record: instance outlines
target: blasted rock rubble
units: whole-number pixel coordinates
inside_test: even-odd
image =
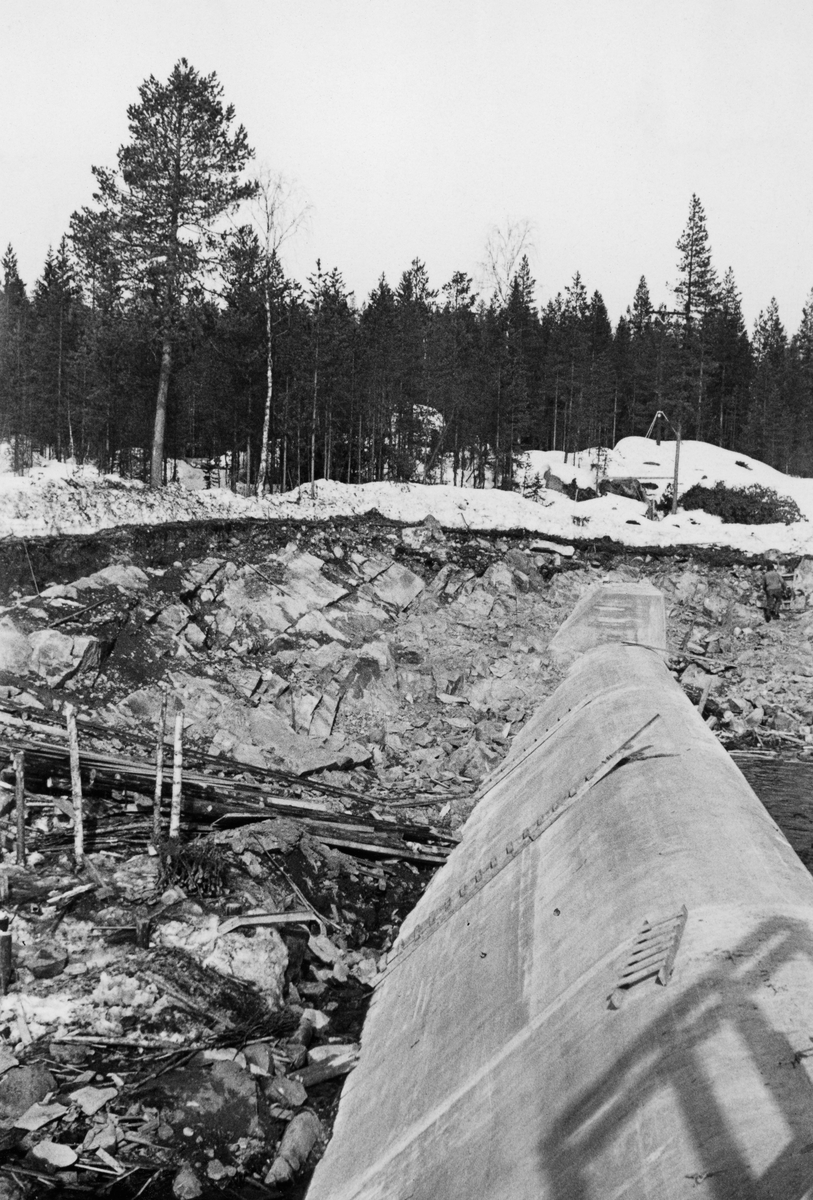
[[[124,1196],[300,1195],[330,1131],[342,1079],[354,1064],[367,999],[402,921],[453,844],[481,786],[538,700],[554,688],[560,675],[547,656],[548,641],[584,590],[605,578],[648,579],[667,594],[670,666],[728,748],[813,756],[813,563],[795,560],[782,564],[793,593],[779,622],[766,623],[761,607],[760,564],[606,555],[517,537],[451,536],[430,517],[419,527],[309,525],[280,550],[249,558],[238,536],[224,555],[156,566],[125,559],[71,581],[9,595],[0,617],[0,749],[7,765],[14,750],[26,750],[26,866],[18,864],[13,775],[6,764],[0,807],[14,973],[0,1004],[0,1196],[39,1195],[52,1186]],[[163,736],[171,762],[174,710],[183,706],[184,822],[176,844],[152,833],[152,776],[158,725],[165,694],[170,708]],[[72,815],[63,714],[69,702],[78,711],[87,825],[87,866],[77,873],[71,857]]]

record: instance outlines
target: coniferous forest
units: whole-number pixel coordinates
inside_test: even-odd
[[[655,305],[643,275],[624,313],[614,323],[598,290],[589,295],[579,275],[539,310],[527,257],[509,232],[488,284],[479,294],[465,269],[443,282],[431,280],[419,257],[406,266],[398,280],[381,279],[362,303],[347,291],[340,268],[318,262],[304,285],[285,275],[285,238],[298,224],[278,179],[252,180],[252,149],[215,75],[201,76],[182,58],[165,84],[149,78],[128,112],[130,140],[119,150],[115,169],[94,168],[88,206],[74,214],[60,244],[48,251],[40,276],[31,286],[21,279],[13,246],[3,253],[0,301],[0,438],[12,444],[15,469],[25,470],[36,452],[86,462],[160,485],[178,458],[229,462],[231,483],[263,492],[325,477],[347,482],[428,479],[512,487],[517,454],[529,449],[572,451],[646,433],[656,411],[663,410],[681,433],[758,457],[785,472],[813,475],[813,291],[796,332],[786,331],[772,299],[747,331],[734,273],[714,265],[702,202],[692,195],[685,227],[676,242],[675,285],[668,304]]]

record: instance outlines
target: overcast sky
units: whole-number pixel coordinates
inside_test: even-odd
[[[149,74],[164,81],[181,55],[202,73],[216,71],[260,161],[296,180],[312,208],[310,231],[288,254],[287,268],[303,281],[319,255],[324,269],[338,266],[361,304],[383,271],[393,284],[415,256],[424,260],[437,289],[458,269],[477,275],[489,229],[510,219],[531,221],[534,232],[533,270],[543,304],[580,271],[589,291],[600,290],[615,323],[644,274],[655,302],[669,301],[677,261],[676,245],[695,191],[705,207],[715,266],[733,266],[749,325],[775,294],[787,330],[794,332],[813,284],[813,110],[810,100],[813,12],[811,0],[685,0],[669,5],[654,0],[181,0],[7,0],[0,4],[0,80],[3,120],[0,142],[0,244],[13,244],[28,285],[40,274],[47,249],[66,232],[71,212],[91,200],[91,165],[114,165],[117,148],[127,137],[126,109]]]

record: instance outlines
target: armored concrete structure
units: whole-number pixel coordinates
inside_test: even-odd
[[[475,807],[459,844],[406,923],[367,1015],[359,1064],[345,1086],[331,1142],[309,1188],[309,1200],[667,1200],[756,1200],[813,1197],[813,880],[653,649],[631,644],[622,620],[618,640],[584,650],[554,695],[540,705]]]

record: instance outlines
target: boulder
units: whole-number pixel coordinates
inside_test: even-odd
[[[173,1195],[179,1200],[195,1200],[202,1195],[203,1187],[196,1173],[189,1165],[185,1163],[176,1175],[172,1187]]]
[[[29,671],[32,655],[31,644],[24,634],[20,632],[9,618],[5,617],[0,620],[0,672],[6,672],[17,675],[24,675]]]
[[[54,1077],[42,1063],[37,1063],[12,1068],[4,1073],[0,1081],[0,1118],[7,1118],[12,1120],[28,1110],[31,1106],[40,1101],[57,1087]]]
[[[205,646],[206,640],[206,634],[197,624],[190,622],[183,632],[183,636],[187,644],[194,649],[200,650]]]
[[[276,929],[269,927],[259,927],[253,930],[253,936],[249,937],[239,930],[216,936],[220,918],[201,915],[193,920],[168,922],[157,929],[153,939],[160,944],[183,949],[204,966],[211,968],[227,978],[235,978],[254,985],[261,993],[270,1008],[280,1007],[288,958],[286,946]]]
[[[188,567],[184,576],[181,581],[181,595],[191,594],[209,582],[224,564],[222,560],[208,558]]]
[[[324,1128],[315,1113],[307,1110],[296,1115],[288,1125],[271,1168],[265,1178],[266,1185],[276,1186],[290,1182],[317,1152],[324,1139]]]
[[[427,514],[423,521],[424,527],[430,531],[434,540],[438,542],[446,542],[446,536],[440,521],[431,514]]]
[[[726,599],[718,595],[708,595],[704,598],[702,607],[705,614],[715,623],[721,623],[728,612],[730,602]]]
[[[189,623],[192,617],[189,611],[183,604],[172,604],[161,610],[156,619],[156,625],[178,635]]]
[[[705,596],[707,589],[707,582],[696,572],[686,570],[683,574],[672,580],[676,600],[686,602],[698,602]]]
[[[795,571],[792,583],[794,591],[799,591],[807,598],[813,596],[813,558],[802,558]]]
[[[158,686],[136,690],[121,701],[118,707],[122,710],[125,717],[131,715],[140,721],[157,722],[160,715],[162,703],[162,691]]]
[[[115,586],[126,592],[144,591],[149,587],[149,577],[142,569],[131,563],[120,564],[112,564],[86,577],[82,577],[74,582],[73,587],[79,590],[97,590],[109,586]]]
[[[32,1147],[31,1155],[35,1161],[56,1169],[63,1169],[71,1166],[79,1159],[76,1151],[68,1145],[47,1140],[43,1140]]]
[[[211,1147],[235,1141],[242,1137],[258,1137],[262,1133],[257,1106],[257,1087],[253,1076],[234,1061],[221,1060],[210,1063],[193,1064],[184,1070],[165,1075],[161,1083],[172,1098],[163,1115],[164,1121],[183,1137],[183,1129],[190,1128],[202,1135],[205,1145]]]
[[[482,576],[480,583],[483,588],[500,592],[512,593],[516,590],[513,572],[506,562],[499,562],[491,565]]]
[[[247,699],[253,695],[262,681],[262,676],[260,672],[253,668],[238,667],[228,672],[226,678],[233,688]]]
[[[397,563],[392,563],[388,568],[374,578],[371,582],[372,589],[382,602],[401,610],[407,607],[424,589],[425,585],[423,580],[413,572]]]
[[[312,554],[300,554],[288,549],[281,557],[286,569],[282,583],[274,582],[249,569],[237,573],[226,584],[220,596],[220,603],[236,622],[242,621],[247,628],[258,633],[279,633],[288,629],[308,613],[314,612],[336,602],[347,594],[347,589],[333,583],[322,574],[323,561]],[[217,620],[218,630],[223,636],[225,623],[219,612]]]
[[[98,639],[91,636],[71,637],[51,628],[30,634],[28,640],[32,650],[31,669],[46,680],[50,687],[58,687],[78,673],[99,669],[101,658],[101,647]]]

